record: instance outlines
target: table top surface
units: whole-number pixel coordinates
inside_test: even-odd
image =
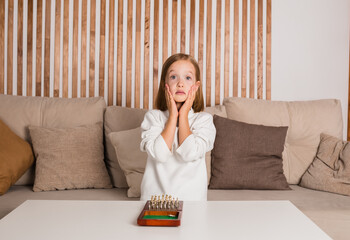
[[[5,217],[0,220],[0,227],[1,239],[33,239],[37,240],[44,239],[107,239],[169,239],[272,239],[331,239],[324,232],[289,201],[212,201],[194,202],[188,201],[184,202],[180,227],[160,227],[138,226],[137,219],[146,202],[141,201],[77,201],[55,200],[28,200]]]

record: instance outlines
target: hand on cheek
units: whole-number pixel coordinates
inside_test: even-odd
[[[192,85],[188,93],[188,95],[186,100],[179,110],[179,115],[189,114],[188,113],[192,107],[193,103],[195,99],[197,90],[199,89],[200,83],[198,80],[194,85]]]
[[[178,111],[177,108],[176,103],[170,91],[168,84],[166,84],[165,87],[165,95],[167,107],[169,112],[169,116],[176,117],[177,119],[178,115]]]

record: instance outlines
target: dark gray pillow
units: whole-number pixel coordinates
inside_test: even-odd
[[[214,189],[260,189],[283,190],[290,189],[283,172],[282,154],[288,127],[277,127],[249,124],[232,120],[214,115],[214,122],[217,132],[213,150],[212,151],[212,174],[209,188]]]

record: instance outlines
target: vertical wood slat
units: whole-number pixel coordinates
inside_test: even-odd
[[[22,94],[22,89],[23,81],[22,77],[23,65],[23,19],[23,0],[18,0],[18,20],[17,39],[17,64],[15,64],[17,67],[17,95],[21,96]]]
[[[87,20],[88,22],[87,15],[87,4],[86,0],[84,0],[84,2],[82,4],[82,13],[81,32],[81,37],[82,35],[81,42],[81,68],[81,97],[86,97],[86,84],[87,78],[88,76],[86,74],[86,66],[87,56],[88,52],[86,35],[87,33]]]
[[[150,0],[145,0],[145,25],[144,29],[145,33],[144,42],[144,88],[144,108],[147,109],[149,108],[149,89],[150,85],[149,80],[149,60],[148,62],[149,57],[150,45],[149,47],[150,35]]]
[[[349,44],[349,73],[348,78],[349,76],[349,82],[348,97],[348,115],[347,130],[347,141],[350,141],[350,41]]]
[[[54,79],[51,80],[54,81],[54,91],[53,95],[54,97],[58,97],[59,96],[59,92],[60,64],[60,34],[62,33],[60,33],[61,5],[61,1],[64,1],[62,0],[58,0],[56,1],[55,18],[55,48],[54,52],[55,56],[54,69]]]
[[[172,46],[172,54],[176,53],[177,51],[177,1],[173,1],[172,8],[172,34],[171,38]],[[177,0],[179,1],[181,0]]]
[[[42,29],[42,10],[43,12],[42,5],[42,1],[38,0],[37,3],[37,22],[36,41],[36,49],[33,50],[36,51],[36,67],[35,72],[36,70],[35,88],[35,92],[36,90],[35,96],[40,96],[41,94],[41,66],[42,58],[41,60],[42,44],[42,39],[41,35]]]
[[[137,0],[136,9],[136,26],[135,53],[135,107],[138,108],[140,107],[140,54],[141,34],[141,1],[143,0]]]
[[[242,5],[242,46],[241,73],[241,97],[246,97],[246,87],[247,79],[246,75],[247,71],[247,0],[243,0]]]
[[[0,55],[0,93],[4,93],[5,77],[6,73],[7,94],[31,95],[32,84],[36,84],[36,95],[41,95],[41,84],[44,84],[44,96],[50,96],[50,82],[54,87],[54,97],[60,96],[59,87],[61,61],[63,65],[63,82],[62,97],[68,97],[68,70],[72,70],[72,97],[78,97],[77,90],[81,89],[81,96],[86,97],[86,81],[89,81],[89,95],[94,97],[95,87],[95,71],[99,71],[97,92],[100,96],[104,96],[105,55],[108,50],[108,94],[107,105],[113,105],[113,99],[117,98],[116,105],[121,105],[121,98],[125,97],[127,107],[131,106],[131,94],[134,94],[135,107],[139,109],[141,101],[144,108],[155,107],[150,101],[155,101],[158,89],[158,81],[160,72],[158,55],[162,54],[163,63],[168,57],[168,40],[172,42],[170,52],[176,53],[180,45],[180,52],[188,51],[192,55],[197,52],[202,77],[205,72],[205,87],[206,105],[211,105],[211,99],[215,97],[215,104],[219,104],[222,97],[228,97],[231,90],[234,96],[238,96],[238,86],[241,86],[240,97],[255,97],[255,93],[261,98],[271,99],[271,0],[267,0],[265,12],[262,0],[258,0],[257,7],[254,0],[249,0],[251,8],[247,9],[247,0],[234,0],[234,21],[230,23],[230,7],[231,1],[227,0],[214,2],[210,0],[176,0],[172,1],[162,0],[162,9],[159,9],[159,0],[155,0],[151,3],[147,0],[145,6],[145,35],[144,42],[140,43],[141,27],[141,0],[137,0],[135,7],[132,0],[108,0],[110,8],[106,10],[106,0],[91,0],[90,19],[91,26],[87,30],[87,0],[82,0],[81,6],[75,0],[72,14],[69,10],[69,0],[45,1],[45,13],[43,12],[43,0],[39,0],[35,10],[33,6],[33,0],[28,0],[28,12],[27,19],[23,19],[23,4],[25,0],[18,0],[18,12],[14,13],[14,1],[8,1],[8,30],[7,39],[3,40],[5,28],[5,1],[0,1],[0,52],[4,52],[5,42],[8,50],[6,57],[7,66],[4,70],[5,57]],[[122,79],[122,56],[124,47],[127,47],[126,66],[126,79]],[[127,14],[127,46],[123,46],[123,14]],[[233,42],[233,62],[230,62],[230,34],[234,35]],[[69,14],[73,15],[73,36],[69,36]],[[82,68],[80,86],[78,86],[78,64],[80,60]],[[27,63],[26,73],[22,74],[24,54],[27,56]],[[23,43],[23,26],[27,26],[27,43]],[[54,74],[50,80],[50,62],[54,58]],[[50,55],[50,42],[55,40],[54,49],[54,57]],[[55,20],[53,37],[50,35],[51,19]],[[81,59],[78,55],[78,37],[81,37]],[[33,31],[36,31],[36,49],[32,49],[33,43]],[[36,20],[37,26],[33,30],[33,11],[36,11]],[[198,49],[195,48],[194,38],[198,30]],[[95,39],[95,32],[96,28],[100,29],[100,39]],[[18,28],[14,29],[14,16],[18,16]],[[221,78],[224,78],[224,94],[220,90]],[[82,23],[78,22],[78,10],[82,11]],[[90,31],[90,44],[87,50],[87,31]],[[68,41],[73,41],[72,53],[69,53]],[[216,17],[212,12],[213,3],[217,4]],[[172,7],[172,18],[168,19],[168,7]],[[172,28],[168,36],[168,20],[172,21]],[[34,65],[31,60],[34,53],[36,57],[35,69],[31,69]],[[136,28],[135,37],[131,31],[134,20]],[[118,44],[114,47],[114,30],[118,39]],[[123,1],[128,3],[127,11],[123,12]],[[102,3],[100,12],[96,12],[96,4]],[[45,14],[45,29],[42,28],[42,15]],[[162,34],[160,36],[159,21],[163,21]],[[72,54],[72,66],[68,66],[69,54]],[[61,19],[63,19],[63,33],[59,32]],[[263,27],[263,20],[266,13],[266,33]],[[207,29],[206,36],[203,36],[204,30],[204,21],[206,21]],[[211,53],[215,49],[215,64],[211,58]],[[100,50],[100,55],[95,60],[95,50]],[[113,75],[116,70],[117,80],[115,87]],[[51,12],[51,3],[55,3],[55,11]],[[204,3],[207,3],[207,11],[204,17]],[[144,52],[140,52],[141,43],[145,45]],[[60,44],[61,33],[63,37],[63,50]],[[63,1],[64,9],[61,17],[61,1]],[[104,45],[108,30],[108,46]],[[117,61],[113,63],[114,57],[114,52],[117,52]],[[96,14],[101,15],[100,21],[96,22]],[[195,11],[197,2],[199,13],[197,17]],[[163,11],[163,17],[159,20],[159,11]],[[109,21],[109,28],[105,29],[105,21]],[[234,32],[231,33],[230,24],[234,24]],[[136,8],[136,19],[133,14],[132,8]],[[135,50],[131,47],[134,39],[136,45]],[[118,12],[114,12],[115,4],[118,4]],[[242,37],[238,40],[240,29],[242,29]],[[150,50],[150,42],[153,38],[153,48]],[[132,53],[135,53],[135,62],[132,62]],[[22,86],[27,86],[26,92],[22,92]],[[81,36],[77,31],[81,23]],[[186,51],[186,38],[190,43]],[[99,43],[99,49],[95,49],[95,42]],[[214,43],[211,37],[213,33],[216,37]],[[140,73],[141,62],[145,68]],[[228,78],[233,69],[233,79]],[[106,11],[109,11],[109,19],[106,19]],[[181,11],[181,19],[178,19],[178,11]],[[254,30],[258,19],[258,31]],[[257,76],[257,90],[255,86],[255,76]],[[228,88],[231,80],[233,90]],[[118,17],[118,26],[113,20]],[[23,46],[27,49],[27,53],[23,53]],[[256,35],[258,40],[256,49],[255,44]],[[247,86],[249,90],[249,96],[246,96]],[[225,18],[225,26],[220,20]],[[262,44],[266,37],[266,47]],[[153,59],[148,58],[153,51]],[[143,84],[143,94],[139,90]],[[266,57],[262,52],[266,48]],[[259,61],[255,65],[255,56]],[[89,65],[85,64],[89,56]],[[207,60],[203,67],[203,58]],[[126,87],[122,86],[122,82],[126,82]],[[240,12],[239,3],[243,4]],[[13,56],[14,49],[18,56]],[[13,79],[13,72],[18,78]],[[44,83],[40,82],[43,74]],[[204,50],[204,39],[207,43]],[[266,95],[263,89],[266,84]],[[62,60],[59,52],[63,52]],[[243,52],[239,59],[239,51]],[[266,71],[262,71],[265,63]],[[117,89],[115,97],[113,89]],[[15,85],[17,92],[12,90]],[[226,4],[223,9],[220,4]],[[219,34],[224,29],[224,35]],[[215,92],[210,91],[215,86]],[[249,30],[249,39],[246,38]],[[45,42],[42,42],[43,33]],[[150,5],[154,8],[151,12]],[[254,15],[257,8],[258,14]],[[55,14],[53,19],[50,14]],[[17,44],[17,49],[12,48]],[[139,79],[144,79],[142,84]],[[135,80],[135,85],[130,84]],[[237,79],[240,73],[241,79]],[[248,11],[250,16],[247,20]],[[152,80],[148,77],[153,75]],[[249,46],[249,57],[247,54]],[[86,70],[87,65],[89,76]]]
[[[108,49],[109,53],[108,66],[108,98],[107,105],[112,105],[113,103],[113,77],[114,61],[113,63],[114,57],[114,18],[115,2],[116,1],[112,0],[110,1],[109,10],[109,45]]]
[[[45,38],[44,42],[45,40],[44,56],[44,96],[48,97],[49,96],[50,76],[50,34],[51,12],[50,14],[51,6],[51,1],[46,1],[45,12]]]
[[[181,0],[181,32],[180,39],[181,39],[180,44],[180,52],[185,53],[185,49],[186,29],[186,17],[187,19],[186,12],[186,0]]]
[[[68,58],[69,52],[68,54],[69,42],[69,0],[64,0],[64,16],[63,25],[64,23],[63,30],[63,78],[62,80],[63,82],[62,96],[66,98],[68,97]]]
[[[163,0],[163,59],[163,63],[165,62],[168,57],[168,0]],[[161,69],[160,70],[161,72]]]
[[[13,46],[13,36],[14,32],[13,27],[13,20],[14,10],[13,1],[9,1],[8,4],[8,33],[7,46],[8,50],[7,52],[8,56],[7,61],[7,94],[11,95],[12,93],[12,85],[13,71],[12,73],[13,65],[13,50],[12,52]]]
[[[250,47],[250,54],[249,59],[250,65],[249,70],[250,68],[249,79],[250,77],[249,82],[249,96],[250,98],[254,98],[255,94],[255,83],[254,85],[255,77],[255,0],[250,0]]]
[[[90,97],[94,96],[95,80],[95,46],[96,38],[95,40],[96,20],[95,22],[96,16],[96,0],[91,0],[91,8],[90,17],[91,21],[90,24],[90,43],[89,70],[89,95]]]
[[[120,0],[118,2],[118,47],[117,45],[118,58],[117,63],[118,61],[118,68],[117,66],[118,71],[117,80],[117,105],[121,106],[122,92],[122,84],[121,86],[122,80],[122,60],[123,36],[123,2],[124,1]]]
[[[206,61],[207,64],[206,69],[206,106],[210,106],[211,102],[211,97],[210,93],[211,87],[211,48],[212,47],[211,40],[211,19],[212,17],[211,16],[212,0],[208,0],[207,3],[207,34]]]
[[[153,58],[153,83],[153,108],[155,108],[155,101],[158,90],[158,61],[159,36],[159,1],[157,0],[155,0],[154,15],[154,36],[153,47],[154,51]]]
[[[131,94],[132,88],[131,90],[132,72],[132,35],[133,15],[133,1],[128,1],[128,5],[127,30],[127,56],[126,75],[126,105],[127,107],[131,107]]]
[[[263,97],[263,0],[258,0],[258,47],[257,51],[258,59],[258,63],[257,70],[258,68],[257,75],[257,87],[258,99],[262,99]]]
[[[198,39],[198,64],[200,69],[202,85],[203,87],[203,83],[205,80],[203,77],[204,66],[203,65],[204,48],[203,43],[204,45],[204,20],[205,22],[204,15],[204,0],[200,0],[199,3],[199,20]]]
[[[239,38],[239,0],[234,0],[234,47],[233,70],[233,96],[236,97],[238,96],[238,58]]]
[[[229,95],[229,67],[230,69],[229,61],[230,37],[230,2],[231,1],[227,0],[225,2],[225,13],[221,13],[224,14],[225,14],[225,54],[224,59],[225,63],[224,68],[224,97],[228,97]]]
[[[4,72],[4,57],[5,43],[4,39],[5,35],[5,1],[0,1],[0,94],[3,94],[4,92]]]
[[[106,0],[101,0],[101,5],[100,24],[100,37],[99,66],[99,74],[98,78],[99,84],[99,96],[103,97],[104,95],[104,70],[105,52],[105,48],[106,48],[105,44],[106,28],[105,30],[106,22]]]
[[[75,0],[77,1],[73,1],[73,47],[72,51],[73,53],[72,57],[73,59],[71,69],[72,67],[72,97],[75,98],[77,97],[77,93],[78,85],[77,87],[78,81],[78,26],[79,22],[78,21],[79,7],[78,5],[79,1]]]
[[[190,49],[189,54],[194,57],[195,51],[194,52],[195,33],[195,0],[191,0],[190,9],[190,41],[189,39],[190,45]]]
[[[28,11],[27,30],[27,78],[27,96],[32,96],[32,83],[33,85],[32,73],[33,69],[31,68],[33,67],[32,60],[32,54],[33,48],[32,50],[33,44],[33,0],[29,0],[28,3]],[[0,52],[4,52],[1,49],[0,50]],[[1,71],[1,65],[0,67],[0,73]]]
[[[217,1],[217,7],[216,26],[216,52],[215,59],[216,57],[215,64],[216,64],[215,71],[215,103],[216,105],[220,104],[220,76],[221,48],[221,1]]]
[[[266,99],[271,100],[271,23],[272,25],[271,18],[271,0],[267,0],[266,19]]]

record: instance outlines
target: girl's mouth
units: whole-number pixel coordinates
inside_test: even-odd
[[[179,95],[184,95],[186,93],[183,91],[177,91],[176,94]]]

